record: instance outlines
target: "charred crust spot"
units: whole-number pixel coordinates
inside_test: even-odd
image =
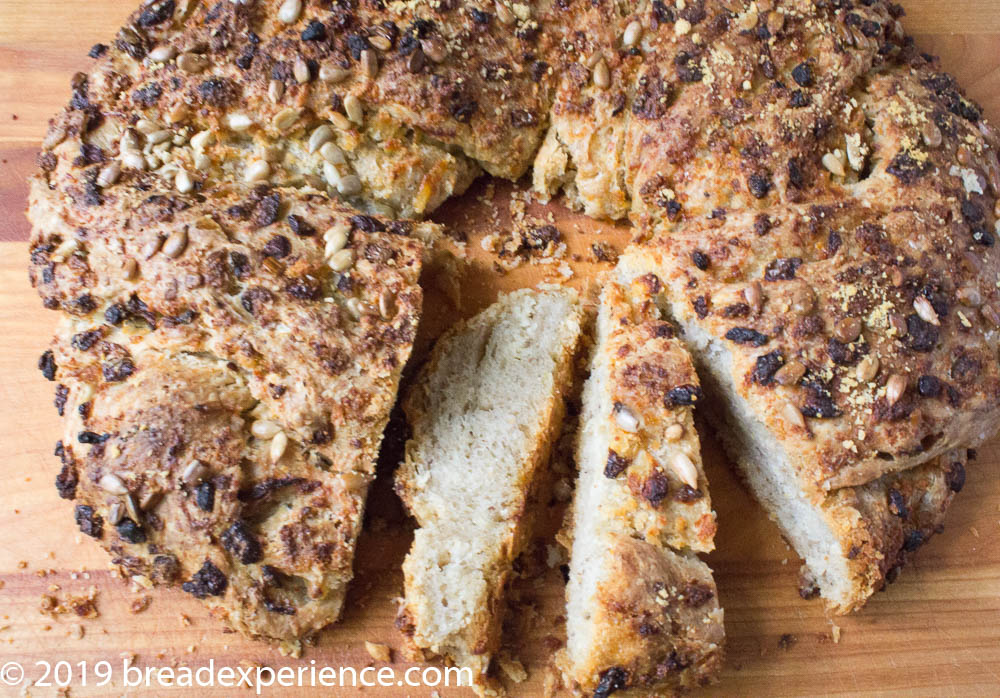
[[[90,431],[80,431],[77,436],[78,441],[83,444],[94,445],[103,443],[109,439],[111,435],[109,434],[100,434]]]
[[[906,317],[907,334],[903,341],[909,349],[919,352],[931,352],[937,344],[939,337],[939,331],[937,327],[925,321],[918,314],[911,314]]]
[[[285,288],[286,292],[295,299],[305,301],[314,301],[319,297],[321,290],[319,283],[313,279],[300,278],[289,283]]]
[[[951,367],[950,374],[952,379],[961,383],[968,383],[976,379],[981,374],[982,365],[980,361],[968,353],[963,353],[954,361]]]
[[[953,461],[946,474],[946,481],[947,485],[952,492],[958,493],[963,489],[966,478],[966,471],[964,465],[959,461]]]
[[[97,341],[101,339],[103,333],[100,328],[96,328],[72,335],[71,344],[77,351],[85,352],[92,348]]]
[[[762,355],[758,357],[751,375],[752,381],[764,387],[773,383],[775,373],[779,370],[784,363],[784,359],[782,353],[776,350]]]
[[[322,41],[326,39],[327,34],[325,25],[321,22],[315,19],[311,19],[305,30],[301,34],[301,39],[304,41]]]
[[[146,27],[152,26],[163,23],[172,17],[175,9],[175,0],[160,0],[160,2],[156,2],[145,7],[140,14],[136,21],[139,26]]]
[[[118,303],[114,303],[105,310],[104,319],[106,323],[115,326],[120,325],[125,319],[127,315],[125,307]]]
[[[63,416],[65,407],[69,393],[68,387],[60,383],[56,388],[54,400],[54,405],[59,416]]]
[[[243,279],[250,273],[251,269],[248,257],[243,253],[236,251],[230,251],[230,265],[234,274],[237,279]]]
[[[123,358],[104,362],[101,367],[103,379],[107,382],[120,382],[125,380],[135,372],[135,366],[131,359],[127,358]]]
[[[904,520],[908,518],[909,512],[904,498],[901,492],[895,488],[890,488],[888,492],[888,503],[889,511],[894,515]]]
[[[74,512],[75,520],[80,530],[85,534],[94,538],[101,538],[103,530],[103,520],[101,516],[95,512],[91,506],[85,505],[77,505]]]
[[[630,461],[609,448],[608,456],[604,472],[605,477],[611,479],[617,478],[620,474],[626,470],[629,465]]]
[[[921,162],[911,156],[909,152],[904,151],[900,151],[892,160],[888,166],[886,171],[896,177],[903,185],[912,185],[927,172],[928,166],[926,162]]]
[[[749,191],[754,198],[759,199],[763,199],[770,191],[772,184],[770,177],[762,173],[752,173],[749,177],[747,182]]]
[[[668,391],[664,399],[664,403],[666,407],[693,405],[697,403],[703,396],[702,390],[698,386],[691,384],[686,384],[675,387]]]
[[[702,295],[693,299],[692,306],[695,312],[700,319],[704,319],[709,314],[708,303],[706,297]]]
[[[289,239],[282,235],[275,235],[263,246],[262,253],[266,256],[281,259],[288,255],[291,251],[291,245]]]
[[[209,560],[205,560],[199,571],[195,573],[190,581],[183,583],[182,589],[199,599],[203,599],[209,596],[221,596],[225,591],[228,585],[228,581],[225,575]]]
[[[143,107],[150,107],[156,104],[162,95],[162,88],[159,83],[153,82],[146,86],[133,91],[132,98],[135,103]]]
[[[795,278],[798,269],[802,263],[801,257],[792,257],[790,258],[780,258],[772,261],[766,266],[764,276],[765,281],[769,281],[790,280]]]
[[[684,601],[686,605],[693,608],[697,608],[714,598],[715,594],[713,590],[707,585],[692,581],[687,584],[683,592]]]
[[[108,51],[108,46],[102,43],[95,43],[89,50],[87,56],[93,59],[96,59],[104,55]]]
[[[195,502],[197,507],[203,511],[211,513],[214,509],[215,493],[215,484],[210,480],[206,480],[198,484],[195,490]]]
[[[138,544],[146,542],[146,535],[142,527],[130,518],[124,518],[115,527],[120,537],[129,543]]]
[[[763,346],[769,342],[769,337],[753,329],[744,327],[733,327],[726,332],[725,338],[739,344],[755,346]]]
[[[151,575],[151,579],[158,584],[169,584],[175,581],[180,571],[180,566],[177,558],[172,555],[156,555],[153,560]]]
[[[914,552],[922,546],[926,540],[924,534],[917,528],[906,533],[903,543],[902,549],[907,552]]]
[[[700,250],[696,250],[692,253],[691,258],[693,263],[698,269],[703,271],[709,268],[710,262],[709,256]]]
[[[221,535],[221,542],[226,550],[244,564],[252,564],[261,560],[263,555],[261,545],[245,523],[241,521],[236,521]]]
[[[694,488],[687,484],[682,484],[680,488],[675,492],[673,499],[678,502],[686,504],[690,504],[703,498],[704,494],[700,489]]]
[[[300,237],[309,237],[315,234],[316,232],[315,228],[304,219],[302,217],[293,214],[288,216],[286,220],[287,220],[289,226],[296,235]]]
[[[662,501],[668,497],[670,492],[669,480],[663,473],[658,470],[653,470],[643,484],[641,491],[642,496],[654,507],[658,507]]]
[[[674,60],[675,68],[678,79],[684,82],[689,83],[700,82],[703,78],[703,72],[700,65],[698,56],[686,51],[680,51],[676,56]]]
[[[362,214],[352,215],[350,221],[353,229],[359,230],[366,233],[371,233],[385,231],[386,227],[381,221],[374,217]]]
[[[836,406],[828,389],[817,381],[813,380],[805,383],[807,396],[801,411],[806,417],[822,419],[838,418],[842,413]]]
[[[198,85],[198,94],[202,102],[210,106],[218,108],[222,108],[227,106],[237,98],[239,91],[233,83],[224,78],[215,77],[204,81]]]
[[[620,667],[612,667],[600,673],[598,683],[593,694],[593,698],[607,698],[617,691],[627,688],[628,676],[626,670]]]
[[[57,367],[54,358],[53,352],[50,350],[46,350],[40,357],[37,364],[39,369],[47,380],[54,381]]]
[[[807,62],[802,62],[795,66],[792,71],[792,78],[800,87],[811,87],[814,83],[813,71],[811,65]]]
[[[943,385],[939,379],[932,375],[922,375],[917,382],[917,391],[920,396],[928,398],[936,398],[942,393]]]

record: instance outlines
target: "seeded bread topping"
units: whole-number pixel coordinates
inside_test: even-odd
[[[616,377],[616,441],[602,466],[634,501],[628,536],[649,545],[708,550],[713,526],[695,452],[667,463],[638,459],[629,436],[663,420],[701,399],[713,400],[749,484],[806,560],[808,574],[836,611],[857,608],[936,529],[960,478],[963,449],[984,441],[1000,427],[998,204],[997,136],[976,105],[902,32],[900,7],[880,0],[690,0],[638,2],[340,3],[298,0],[152,0],[133,13],[109,46],[94,46],[92,69],[73,76],[71,103],[51,121],[31,186],[31,276],[47,308],[62,310],[65,322],[38,366],[56,385],[56,406],[67,421],[59,494],[77,500],[74,518],[83,532],[101,539],[124,568],[155,581],[176,581],[250,633],[291,640],[334,620],[340,608],[372,462],[419,319],[421,259],[437,228],[394,218],[424,216],[483,172],[516,180],[534,162],[533,185],[545,197],[560,191],[591,216],[632,219],[637,238],[618,269],[663,284],[661,320],[676,322],[699,367],[701,381],[677,371]],[[629,686],[630,676],[620,665],[593,679],[597,696]],[[634,355],[653,368],[675,356],[654,336]],[[640,550],[622,569],[665,571]],[[296,521],[265,503],[286,496]],[[331,514],[318,523],[314,506]]]

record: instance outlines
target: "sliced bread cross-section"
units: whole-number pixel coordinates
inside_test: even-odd
[[[499,646],[504,590],[514,561],[531,535],[530,503],[539,486],[564,415],[564,396],[572,382],[572,366],[581,334],[582,308],[573,290],[523,290],[508,295],[466,323],[459,324],[439,340],[429,362],[417,380],[404,406],[413,434],[406,447],[406,458],[396,477],[396,490],[419,525],[412,547],[404,563],[405,595],[397,621],[413,647],[448,657],[461,666],[473,668],[476,684],[483,684],[491,656]]]
[[[692,419],[693,405],[701,400],[701,390],[689,357],[657,306],[662,285],[653,273],[630,277],[624,273],[605,279],[597,323],[597,337],[584,398],[577,457],[580,473],[570,522],[571,555],[567,597],[567,647],[561,664],[571,686],[587,695],[602,696],[630,688],[645,696],[654,691],[705,684],[721,665],[724,630],[712,572],[694,553],[712,550],[716,526],[699,453],[699,441]]]

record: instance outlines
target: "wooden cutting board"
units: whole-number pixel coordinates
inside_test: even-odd
[[[401,646],[392,622],[401,585],[400,563],[410,542],[410,528],[381,473],[358,552],[357,570],[344,617],[298,659],[283,657],[276,649],[224,632],[196,601],[178,590],[134,590],[109,572],[106,555],[73,525],[71,506],[59,499],[52,484],[58,465],[51,451],[59,431],[50,386],[34,367],[48,340],[56,315],[43,310],[26,279],[25,176],[30,173],[46,119],[67,100],[69,77],[87,64],[86,51],[96,41],[108,39],[133,6],[132,0],[0,0],[0,241],[0,391],[0,617],[0,680],[6,662],[19,662],[32,680],[42,675],[38,661],[72,663],[71,695],[163,695],[185,689],[125,689],[121,667],[126,658],[138,667],[266,666],[299,668],[384,666],[367,655],[365,640]],[[709,556],[726,614],[728,657],[720,683],[699,695],[1000,695],[1000,441],[985,445],[968,471],[968,484],[951,509],[945,531],[930,542],[890,588],[853,616],[827,619],[819,602],[800,600],[796,589],[799,561],[731,473],[710,429],[702,428],[706,465],[719,518],[718,551]],[[503,290],[561,278],[560,262],[499,271],[479,243],[484,234],[510,231],[510,186],[480,184],[458,202],[449,203],[436,217],[469,238],[455,276],[431,275],[419,352],[452,321],[481,309]],[[993,0],[909,0],[905,25],[923,48],[936,53],[995,121],[1000,117],[1000,13]],[[508,633],[511,652],[522,660],[529,678],[511,689],[513,696],[540,696],[553,649],[561,642],[563,583],[559,571],[544,564],[563,508],[557,503],[546,508],[548,525],[532,549],[512,590],[520,605]],[[594,261],[594,242],[621,249],[629,231],[594,223],[556,206],[530,205],[528,215],[557,226],[568,246],[569,282],[584,288],[604,265]],[[283,695],[430,696],[430,687],[313,690],[281,689]],[[41,613],[48,596],[66,608],[94,589],[98,617],[83,619],[73,613]],[[111,686],[95,687],[94,664],[109,661],[115,673]],[[250,695],[250,691],[218,688],[197,695]],[[437,687],[440,696],[471,696],[467,689]],[[409,665],[394,652],[391,666],[400,678]],[[80,661],[90,665],[89,686],[81,686]],[[56,695],[56,687],[32,687],[30,695]],[[0,695],[20,695],[23,688],[0,685]],[[458,281],[460,304],[449,279]]]

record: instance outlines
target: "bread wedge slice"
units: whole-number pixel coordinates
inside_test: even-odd
[[[590,377],[585,386],[577,456],[580,472],[569,529],[572,540],[567,599],[567,647],[561,662],[570,685],[585,695],[603,696],[626,689],[639,695],[706,684],[722,664],[723,619],[710,569],[694,553],[712,550],[716,526],[699,453],[699,441],[692,419],[693,405],[701,401],[701,391],[690,358],[657,305],[663,286],[653,273],[633,277],[609,274],[602,291]]]
[[[406,458],[396,477],[396,490],[419,525],[412,547],[404,563],[405,593],[397,623],[413,647],[442,655],[473,671],[477,686],[484,685],[491,656],[499,648],[504,590],[514,561],[531,535],[529,504],[541,481],[564,414],[564,395],[571,386],[573,361],[581,335],[582,309],[575,290],[528,290],[509,294],[472,319],[458,325],[441,338],[404,404],[413,436],[406,444]]]

